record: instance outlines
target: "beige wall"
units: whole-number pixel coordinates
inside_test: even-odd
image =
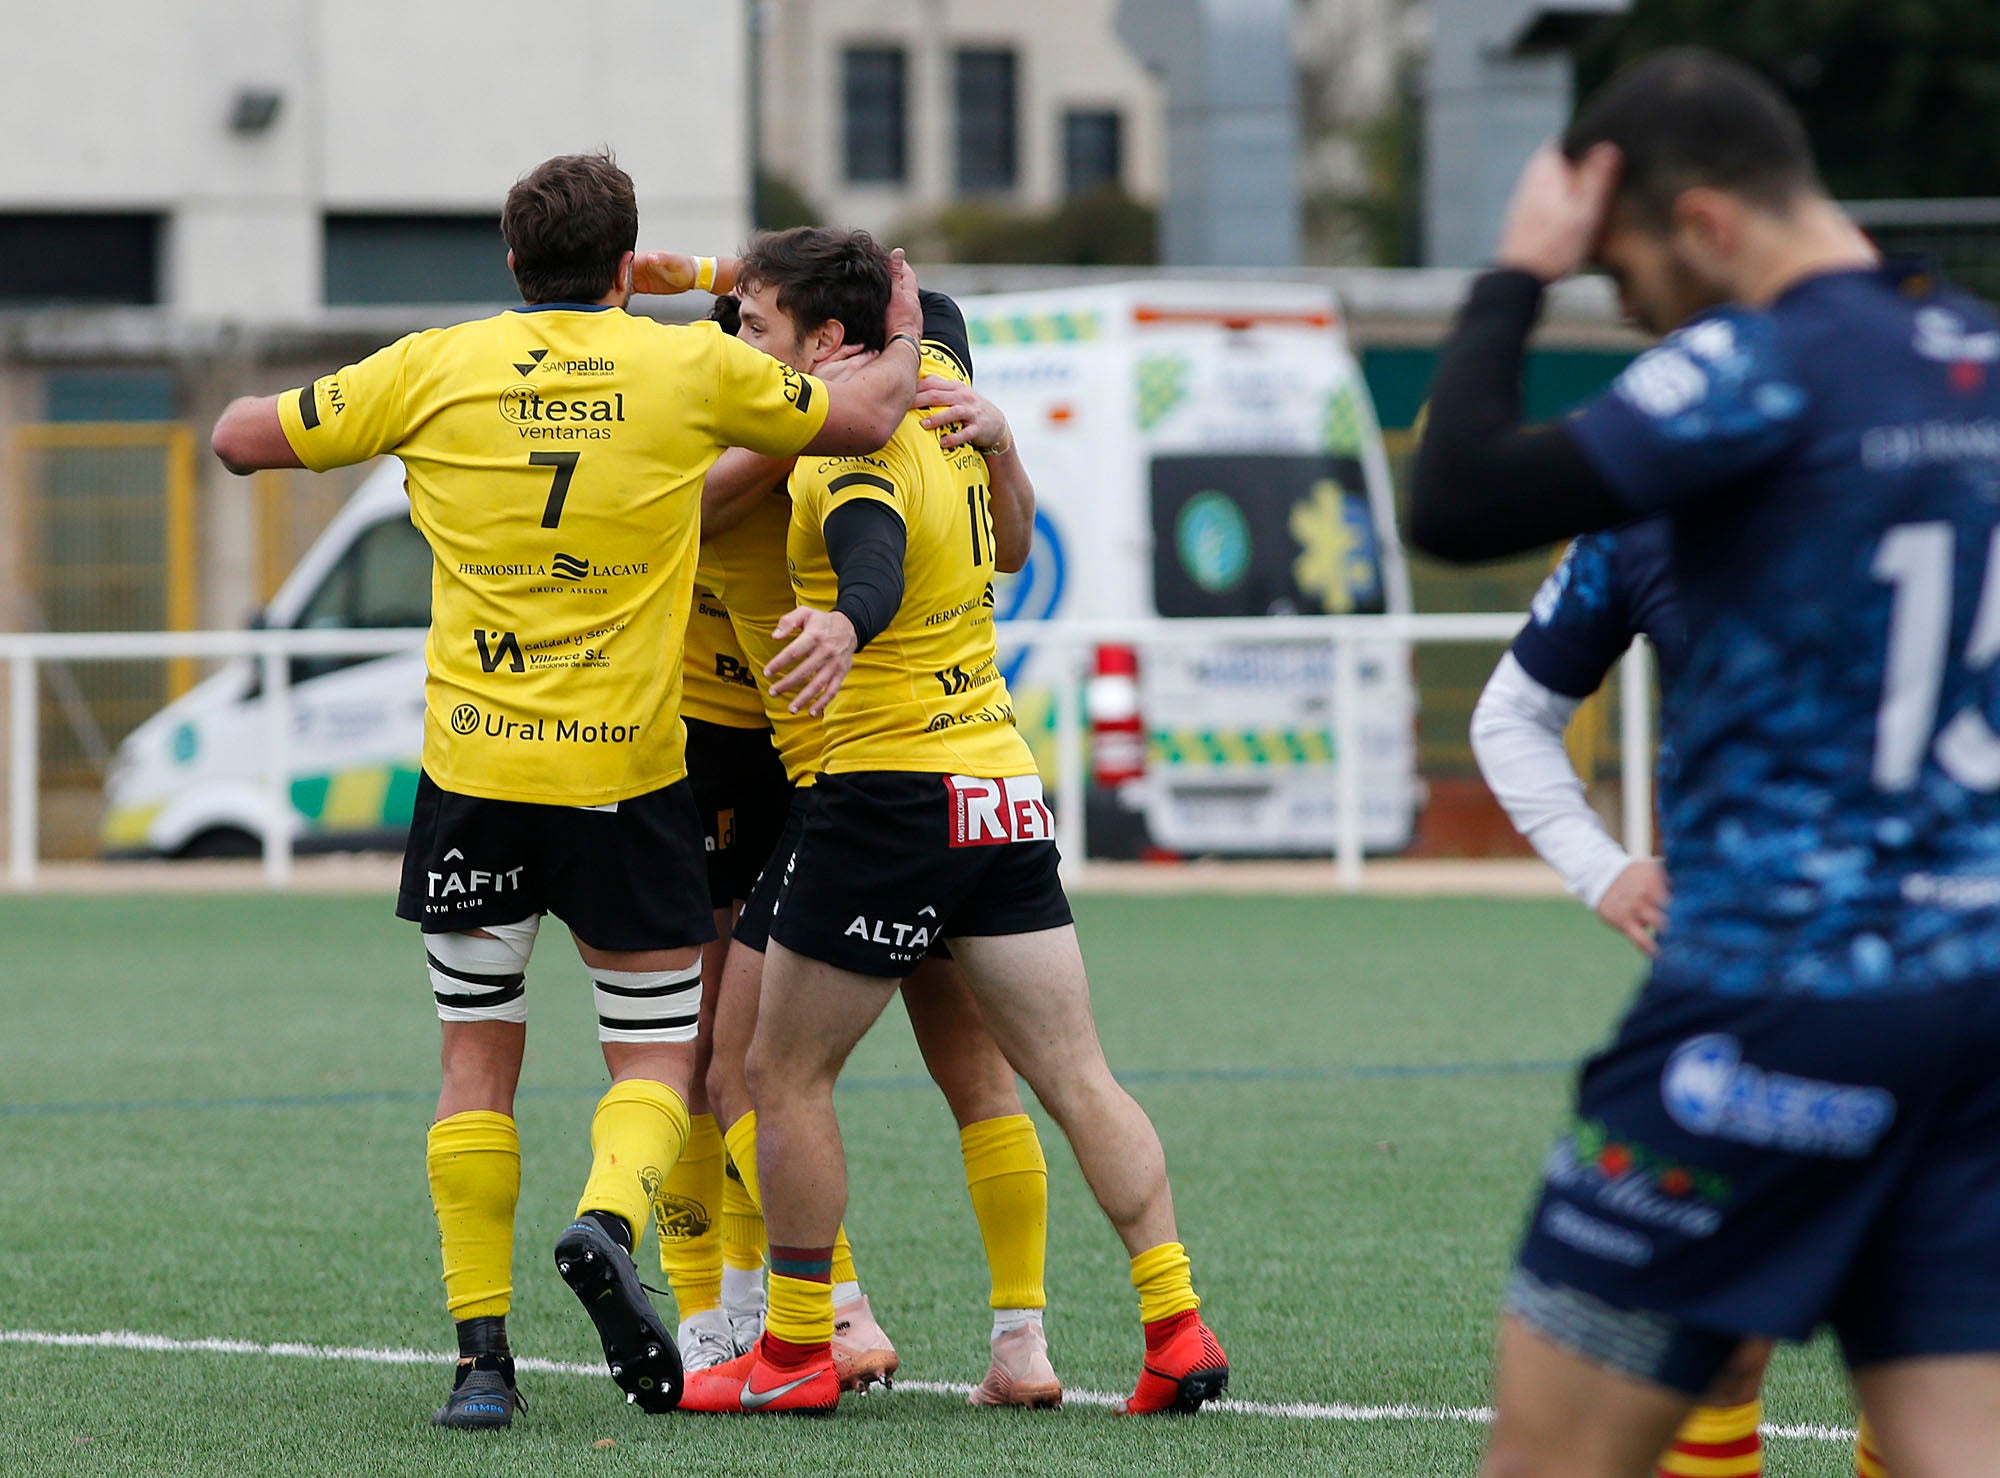
[[[0,210],[125,209],[167,212],[166,302],[187,313],[256,320],[295,316],[317,307],[320,289],[320,216],[324,210],[494,211],[521,170],[552,154],[612,145],[636,182],[649,238],[733,242],[748,227],[747,0],[344,0],[332,5],[299,0],[102,0],[89,5],[9,5],[6,26],[9,54],[24,59],[0,91],[0,134],[34,144],[0,155]],[[269,131],[239,136],[226,126],[233,98],[242,87],[275,89],[284,101]]]
[[[762,8],[762,147],[767,166],[789,177],[835,222],[881,231],[935,210],[955,198],[951,55],[960,46],[1011,47],[1019,53],[1019,189],[1004,203],[1043,208],[1059,200],[1063,190],[1062,115],[1069,108],[1117,109],[1123,116],[1125,187],[1141,199],[1157,199],[1163,188],[1163,101],[1159,84],[1130,54],[1115,34],[1115,0],[770,0]],[[845,46],[895,44],[907,51],[909,178],[904,187],[848,185],[843,178],[841,56]]]

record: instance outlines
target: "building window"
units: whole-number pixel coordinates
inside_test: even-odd
[[[499,234],[498,216],[414,215],[354,215],[328,215],[324,221],[324,301],[331,305],[419,303],[507,303],[520,297],[506,262],[507,247]]]
[[[18,302],[128,304],[159,303],[161,217],[151,214],[69,213],[0,213],[0,300]]]
[[[1102,190],[1114,190],[1122,187],[1122,117],[1114,110],[1071,110],[1064,116],[1064,141],[1065,193],[1073,198]]]
[[[902,184],[907,171],[907,95],[905,51],[889,47],[856,47],[845,50],[843,69],[843,118],[845,178],[852,183]]]
[[[1014,190],[1017,182],[1017,55],[1011,50],[967,50],[957,52],[955,74],[957,183],[960,190],[971,194]]]
[[[46,418],[50,423],[171,421],[176,415],[174,376],[170,371],[147,369],[52,369],[44,375]]]

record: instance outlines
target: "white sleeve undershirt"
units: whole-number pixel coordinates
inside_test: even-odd
[[[1514,825],[1544,861],[1558,872],[1570,892],[1592,909],[1633,858],[1614,839],[1586,800],[1584,785],[1573,769],[1564,742],[1564,732],[1579,702],[1556,693],[1532,678],[1510,653],[1504,655],[1477,702],[1471,725],[1471,746],[1484,779]]]

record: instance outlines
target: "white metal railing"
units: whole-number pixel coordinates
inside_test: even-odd
[[[1525,619],[1517,614],[1483,614],[1009,621],[998,628],[1004,646],[1031,642],[1052,656],[1057,672],[1057,840],[1065,856],[1078,862],[1086,856],[1084,805],[1087,781],[1082,718],[1078,701],[1091,648],[1110,642],[1152,646],[1219,641],[1324,642],[1330,647],[1336,831],[1333,858],[1339,887],[1358,888],[1364,867],[1360,762],[1359,647],[1371,643],[1502,644],[1512,639]],[[17,890],[33,887],[38,863],[38,664],[49,662],[190,658],[258,660],[265,703],[265,777],[274,822],[264,839],[264,876],[269,887],[284,888],[291,877],[294,844],[290,790],[292,728],[290,659],[302,656],[373,656],[421,650],[424,630],[250,630],[240,631],[84,633],[0,633],[0,657],[8,668],[8,879]],[[1652,741],[1651,662],[1643,641],[1627,654],[1622,669],[1621,753],[1650,757]],[[1652,766],[1627,762],[1622,766],[1625,845],[1635,855],[1649,855],[1652,841]]]

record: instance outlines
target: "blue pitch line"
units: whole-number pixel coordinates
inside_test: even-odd
[[[1138,1070],[1116,1074],[1120,1082],[1132,1086],[1225,1083],[1448,1078],[1567,1072],[1576,1066],[1572,1059],[1431,1064],[1375,1064],[1304,1067],[1191,1068]],[[432,1102],[436,1096],[434,1088],[281,1095],[253,1095],[230,1097],[0,1103],[0,1117],[32,1117],[172,1111],[313,1108]],[[930,1088],[933,1081],[925,1075],[888,1075],[842,1080],[840,1091],[874,1091]],[[600,1086],[524,1087],[516,1095],[521,1098],[599,1096]]]

